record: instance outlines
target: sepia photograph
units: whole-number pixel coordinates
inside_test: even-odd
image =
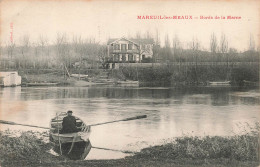
[[[208,167],[260,167],[260,92],[259,88],[260,32],[260,1],[253,0],[119,0],[0,0],[0,167],[86,167]]]

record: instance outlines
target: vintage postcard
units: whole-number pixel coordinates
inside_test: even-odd
[[[120,166],[258,166],[260,161],[260,95],[259,86],[260,18],[259,1],[255,0],[222,0],[218,1],[212,0],[132,0],[4,0],[0,0],[0,145],[0,166]]]

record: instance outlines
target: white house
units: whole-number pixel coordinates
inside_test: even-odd
[[[123,37],[121,38],[113,39],[109,39],[107,43],[108,49],[108,61],[111,63],[119,63],[130,62],[134,63],[141,62],[146,59],[148,58],[152,58],[153,52],[153,48],[154,40],[152,39],[128,39]]]

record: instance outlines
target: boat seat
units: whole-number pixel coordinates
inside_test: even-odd
[[[58,129],[61,130],[62,128],[62,122],[58,123],[56,122],[51,124],[51,128],[54,128],[58,130]],[[84,122],[76,122],[76,127],[79,129],[83,128],[81,127],[83,123]]]
[[[62,122],[63,120],[63,118],[61,119],[56,120],[58,119],[53,119],[50,121],[55,122]],[[77,118],[76,117],[76,121],[79,121],[81,119]]]

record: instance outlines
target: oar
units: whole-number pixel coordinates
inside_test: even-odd
[[[92,146],[92,148],[105,150],[114,151],[126,153],[137,153],[135,152],[129,151],[119,150],[107,148],[95,147]]]
[[[140,116],[132,117],[120,120],[111,121],[100,123],[88,125],[91,126],[96,126],[106,124],[117,122],[123,121],[127,121],[139,119],[147,118],[147,115],[142,115]]]
[[[140,116],[132,117],[120,120],[111,121],[107,122],[100,123],[89,125],[90,126],[95,126],[111,123],[123,121],[127,121],[139,119],[145,118],[148,116],[144,115],[142,115]],[[33,125],[23,124],[13,122],[9,121],[0,120],[0,124],[4,124],[15,125],[25,126],[38,128],[47,129],[55,129],[53,128],[45,127]]]
[[[40,128],[45,129],[53,129],[51,128],[45,127],[32,125],[24,124],[17,123],[9,121],[0,120],[0,124],[5,124],[14,125],[18,125],[32,127]]]

